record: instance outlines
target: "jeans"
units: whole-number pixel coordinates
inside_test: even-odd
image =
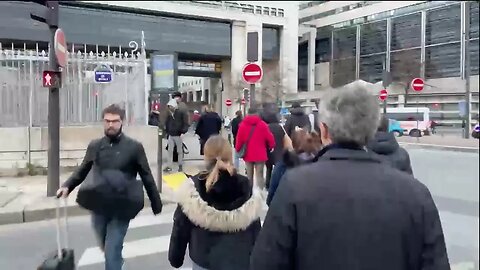
[[[264,169],[265,163],[263,162],[246,162],[247,176],[252,183],[257,185],[260,190],[262,190],[265,188]]]
[[[173,155],[175,146],[176,144],[178,155],[178,163],[179,165],[183,165],[183,156],[184,158],[183,143],[182,138],[179,136],[169,136],[168,139],[168,146],[169,158],[169,162],[170,166],[173,165]]]
[[[274,166],[271,162],[267,162],[266,165],[266,188],[268,189],[270,185],[271,176],[273,171]]]
[[[128,229],[129,221],[121,220],[97,214],[92,214],[92,223],[94,231],[100,247],[104,251],[105,259],[105,270],[122,270],[123,261],[122,254],[124,239]]]
[[[238,171],[240,166],[240,159],[239,154],[238,152],[234,150],[233,152],[234,164],[235,169]]]

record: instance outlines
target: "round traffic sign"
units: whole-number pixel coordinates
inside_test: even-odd
[[[59,28],[58,28],[55,33],[54,38],[54,47],[55,53],[57,60],[59,66],[64,67],[66,66],[67,62],[67,48],[65,35],[63,31]]]
[[[246,102],[245,98],[242,98],[241,100],[241,104],[244,105],[246,104]]]
[[[242,72],[242,76],[245,82],[249,83],[250,84],[254,84],[260,81],[263,75],[263,71],[261,67],[258,64],[254,63],[248,63],[243,67]]]
[[[232,105],[232,100],[228,99],[225,100],[225,105],[228,107]]]
[[[387,99],[388,95],[388,93],[386,89],[382,89],[379,93],[379,98],[381,101],[385,101]]]
[[[424,88],[424,80],[421,78],[414,78],[411,83],[411,87],[413,90],[418,92],[423,90]]]

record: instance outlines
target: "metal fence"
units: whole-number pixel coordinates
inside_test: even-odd
[[[82,125],[99,123],[101,119],[101,113],[103,108],[113,103],[122,105],[126,110],[127,124],[145,124],[147,120],[148,96],[146,91],[147,71],[147,62],[144,55],[134,51],[121,53],[121,46],[119,52],[89,52],[85,51],[69,52],[68,64],[62,71],[62,87],[60,91],[61,125]],[[42,87],[42,71],[48,69],[48,52],[36,50],[17,50],[13,48],[5,49],[0,45],[0,127],[27,126],[47,126],[48,116],[48,88]],[[112,71],[112,81],[108,83],[95,83],[95,68],[100,65],[108,65]]]

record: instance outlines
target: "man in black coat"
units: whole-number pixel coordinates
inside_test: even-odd
[[[298,102],[294,102],[292,105],[292,109],[290,111],[291,115],[288,118],[286,122],[284,127],[286,132],[288,136],[291,136],[293,132],[294,132],[296,128],[302,128],[309,132],[311,131],[311,125],[309,117],[305,114],[304,110]]]
[[[394,167],[400,170],[413,175],[410,159],[408,152],[398,144],[394,135],[388,132],[389,120],[385,116],[381,116],[380,124],[373,140],[371,140],[367,146],[367,148],[377,154],[383,159]]]
[[[111,105],[103,110],[103,116],[105,137],[93,141],[88,145],[84,159],[79,167],[62,186],[57,192],[57,196],[67,197],[74,189],[84,181],[92,168],[92,182],[100,183],[101,179],[110,178],[106,181],[110,184],[107,194],[122,186],[133,187],[127,183],[135,181],[138,173],[140,176],[151,203],[151,207],[155,215],[160,213],[162,209],[162,203],[148,163],[144,148],[141,143],[134,140],[122,133],[122,126],[125,116],[125,111],[117,105]],[[105,269],[121,269],[123,263],[122,254],[123,242],[129,226],[129,218],[124,217],[125,211],[130,210],[109,201],[106,197],[93,199],[87,204],[96,206],[96,209],[92,209],[92,221],[94,230],[99,242],[99,246],[105,252]],[[128,196],[129,192],[117,194],[119,196]],[[81,186],[77,199],[79,203],[82,188]],[[143,206],[143,195],[141,191],[141,203]],[[94,190],[100,192],[106,191],[102,189],[103,190]]]
[[[231,122],[232,132],[233,138],[233,144],[235,147],[236,143],[236,138],[239,128],[239,126],[241,122],[243,119],[242,111],[240,110],[239,110],[235,112],[236,116]],[[234,166],[237,170],[239,169],[240,159],[239,155],[235,152],[234,153]]]
[[[365,145],[373,138],[379,121],[379,109],[377,99],[356,82],[342,89],[325,93],[320,104],[320,123],[322,142],[327,146],[318,154],[316,162],[287,171],[273,199],[251,256],[251,270],[316,270],[320,269],[341,270],[450,270],[439,214],[428,188],[408,174],[393,168],[388,164],[383,163],[377,156],[364,150]]]

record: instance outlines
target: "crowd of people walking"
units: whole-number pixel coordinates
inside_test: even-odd
[[[198,135],[205,164],[204,170],[184,181],[177,191],[178,205],[175,212],[168,256],[170,264],[176,268],[182,267],[187,253],[193,262],[193,270],[386,270],[446,270],[450,267],[438,210],[427,187],[414,178],[409,155],[388,132],[388,120],[381,116],[377,99],[359,84],[353,83],[335,91],[326,92],[320,102],[316,120],[313,124],[299,104],[293,104],[290,118],[281,126],[276,110],[250,108],[246,117],[239,110],[228,126],[233,134],[233,144],[220,134],[225,122],[210,106],[197,118],[195,133]],[[123,241],[131,219],[143,208],[143,184],[150,199],[153,214],[161,213],[162,205],[142,145],[121,133],[125,114],[121,108],[113,105],[103,111],[105,136],[91,142],[81,167],[58,189],[58,196],[66,197],[81,183],[77,201],[93,213],[93,227],[101,248],[105,253],[105,270],[120,270],[123,264],[122,253]],[[169,163],[164,170],[171,171],[175,149],[184,149],[182,135],[187,132],[191,124],[179,95],[168,101],[168,113],[165,123],[165,131],[168,138]],[[246,177],[240,168],[240,158],[246,162]],[[261,219],[265,203],[269,206],[263,225]],[[183,164],[183,150],[178,153],[179,171]],[[82,183],[93,169],[93,180]],[[137,173],[141,176],[141,181],[134,181]]]
[[[191,178],[181,189],[170,246],[169,258],[173,267],[181,267],[187,246],[195,269],[238,269],[267,270],[297,269],[301,270],[318,269],[439,270],[450,269],[444,238],[438,211],[427,187],[414,178],[408,152],[397,143],[395,137],[388,132],[388,119],[380,114],[376,98],[355,82],[340,91],[326,93],[321,101],[314,125],[299,104],[293,104],[290,116],[282,126],[275,110],[250,108],[245,118],[239,110],[231,123],[233,146],[219,134],[221,117],[214,116],[215,125],[208,137],[203,137],[206,170]],[[270,205],[262,228],[259,223],[261,204]],[[244,159],[247,178],[240,169],[240,159]]]

